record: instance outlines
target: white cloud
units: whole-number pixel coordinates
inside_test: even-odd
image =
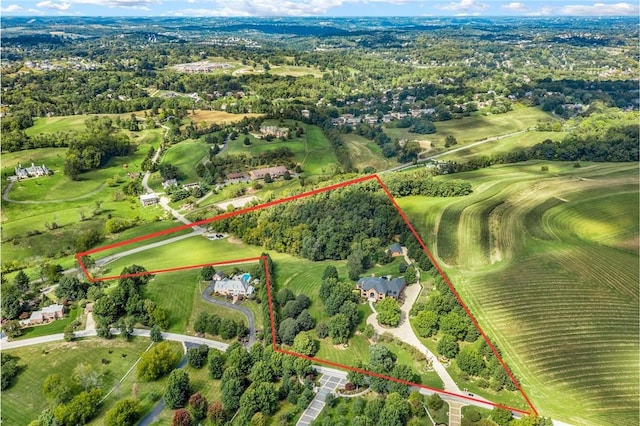
[[[568,5],[559,9],[559,13],[565,15],[579,15],[583,16],[586,15],[599,16],[606,15],[610,16],[625,15],[639,15],[639,8],[637,4],[625,3],[614,3],[608,4],[599,2],[592,5]]]
[[[21,12],[25,10],[21,7],[15,4],[13,4],[4,8],[0,8],[0,12],[5,13],[12,13]]]
[[[489,9],[489,5],[484,3],[480,3],[476,0],[459,0],[461,1],[451,3],[447,5],[444,5],[437,7],[442,10],[458,11],[461,13],[466,13],[470,11],[475,11]]]
[[[325,14],[334,8],[348,3],[377,2],[381,0],[286,0],[282,1],[268,0],[209,0],[199,2],[200,8],[191,8],[171,11],[166,13],[167,15],[178,16],[298,16],[321,15]],[[395,2],[405,2],[408,0],[391,0]]]
[[[69,3],[64,1],[59,3],[56,3],[50,0],[45,0],[47,1],[42,1],[36,4],[36,7],[40,8],[51,9],[60,11],[64,11],[68,9],[72,5]]]
[[[150,10],[149,6],[161,4],[162,2],[159,0],[66,0],[74,4],[80,4],[100,6],[104,7],[113,8],[129,8],[145,10]]]
[[[553,8],[549,7],[542,7],[539,11],[528,13],[529,16],[552,16],[555,12]]]
[[[527,12],[531,9],[524,4],[519,2],[514,2],[501,6],[504,9],[516,12]]]

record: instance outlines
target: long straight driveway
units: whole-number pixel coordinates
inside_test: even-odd
[[[305,410],[296,424],[296,426],[309,426],[318,416],[324,407],[327,395],[330,393],[335,393],[338,388],[344,388],[347,382],[347,374],[342,371],[321,367],[316,367],[317,370],[322,373],[322,377],[320,379],[320,386],[313,400]]]

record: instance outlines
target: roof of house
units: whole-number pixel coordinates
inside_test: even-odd
[[[273,167],[253,170],[249,173],[256,178],[264,178],[268,174],[273,177],[274,176],[279,176],[284,174],[288,169],[284,166]]]
[[[399,243],[395,243],[391,245],[390,248],[391,253],[402,253],[403,251],[401,246]]]
[[[41,320],[43,319],[43,315],[42,311],[33,311],[30,316],[29,318],[30,322],[32,320]]]
[[[42,309],[42,312],[45,313],[53,313],[61,311],[63,308],[63,306],[58,304],[52,304]]]
[[[227,175],[227,179],[240,179],[245,177],[247,176],[243,173],[230,173],[228,174]]]
[[[223,279],[215,283],[214,290],[218,292],[227,292],[248,294],[252,294],[254,290],[253,286],[249,285],[238,279]]]
[[[144,202],[144,201],[148,201],[157,200],[158,198],[158,196],[154,193],[150,193],[148,194],[144,194],[140,196],[140,200]]]
[[[405,279],[400,277],[389,279],[386,277],[364,277],[358,281],[357,285],[364,290],[368,291],[373,289],[382,294],[398,297],[405,285]]]

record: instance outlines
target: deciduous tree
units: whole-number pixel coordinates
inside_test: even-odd
[[[190,386],[190,382],[188,374],[183,369],[176,369],[171,372],[167,382],[164,395],[164,399],[167,406],[172,409],[180,408],[185,406],[188,400],[191,391]]]

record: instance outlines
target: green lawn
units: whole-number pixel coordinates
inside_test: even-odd
[[[613,417],[625,424],[638,424],[639,381],[640,373],[636,359],[640,346],[638,335],[639,284],[638,279],[638,164],[583,164],[576,169],[569,163],[539,161],[493,167],[453,176],[473,182],[474,194],[460,199],[403,198],[398,201],[417,228],[484,330],[501,349],[505,360],[541,414],[574,424],[609,424]],[[451,366],[451,373],[456,376],[457,367]],[[543,165],[549,166],[549,171],[541,171]]]
[[[145,296],[152,300],[169,313],[169,326],[168,331],[177,333],[195,335],[193,325],[199,314],[205,312],[248,324],[246,316],[238,311],[212,304],[202,299],[202,293],[208,284],[200,280],[200,269],[157,274],[145,287]],[[256,302],[245,301],[240,304],[254,312],[257,330],[262,328],[262,314],[260,306]],[[214,340],[224,340],[219,336],[215,336]],[[165,297],[170,293],[173,297]]]
[[[136,361],[139,356],[149,345],[149,339],[133,339],[130,343],[119,339],[106,340],[100,339],[86,339],[67,343],[61,342],[30,346],[23,348],[9,350],[5,351],[20,358],[19,364],[25,367],[18,377],[14,386],[2,393],[2,421],[12,425],[26,425],[31,421],[36,419],[43,410],[47,408],[48,404],[42,392],[42,385],[46,377],[50,374],[56,373],[66,376],[72,375],[74,367],[81,363],[87,363],[99,372],[103,390],[107,393],[111,388],[127,371]],[[108,364],[102,365],[101,359],[106,359]]]
[[[163,153],[161,164],[171,164],[177,167],[180,171],[182,183],[187,183],[196,182],[200,180],[196,173],[196,165],[204,159],[208,159],[210,146],[205,143],[187,140],[179,143],[173,146]]]
[[[110,264],[105,268],[104,275],[116,273],[126,266],[133,264],[143,265],[148,270],[154,270],[232,260],[247,258],[259,257],[263,251],[258,247],[238,242],[231,242],[227,239],[211,241],[203,237],[194,237],[128,256]]]
[[[208,370],[206,366],[200,369],[196,369],[187,365],[183,368],[189,376],[192,393],[198,392],[210,402],[220,401],[221,396],[220,389],[221,384],[220,380],[214,380],[209,378],[208,374]],[[153,424],[156,425],[170,425],[174,414],[176,410],[172,410],[165,406],[164,410],[162,411]],[[217,349],[209,349],[213,351]]]
[[[99,415],[92,421],[87,424],[93,426],[104,425],[105,416],[106,412],[110,409],[120,400],[135,397],[140,402],[142,415],[139,417],[141,419],[156,406],[157,402],[162,398],[168,375],[162,377],[155,381],[148,382],[138,380],[135,369],[116,387],[111,395],[103,402]],[[171,345],[175,352],[182,355],[184,352],[183,345],[178,342],[170,342]],[[140,339],[148,344],[143,350],[147,349],[149,342],[147,339]]]
[[[77,235],[91,229],[103,229],[107,218],[114,217],[146,223],[160,219],[164,215],[160,207],[141,208],[137,197],[123,197],[121,187],[130,180],[126,173],[140,171],[140,165],[149,147],[158,144],[160,134],[158,129],[134,133],[137,151],[128,157],[113,158],[105,168],[81,174],[76,182],[64,176],[63,169],[65,153],[65,148],[46,148],[2,154],[3,174],[13,174],[13,167],[19,163],[43,163],[55,171],[52,176],[30,179],[15,183],[8,195],[13,200],[30,202],[30,204],[3,202],[2,216],[3,238],[2,242],[3,264],[14,262],[29,268],[37,267],[44,258],[55,259],[56,263],[68,264],[73,262],[71,255],[75,254],[74,245]],[[58,228],[50,230],[45,228],[57,222]],[[113,186],[104,185],[108,180],[113,181]],[[95,214],[98,205],[101,213]],[[7,187],[3,178],[3,189]]]
[[[29,137],[40,133],[55,133],[71,131],[81,131],[86,130],[85,121],[91,117],[88,115],[74,115],[72,116],[65,116],[42,118],[36,118],[32,127],[26,129],[25,132]]]

